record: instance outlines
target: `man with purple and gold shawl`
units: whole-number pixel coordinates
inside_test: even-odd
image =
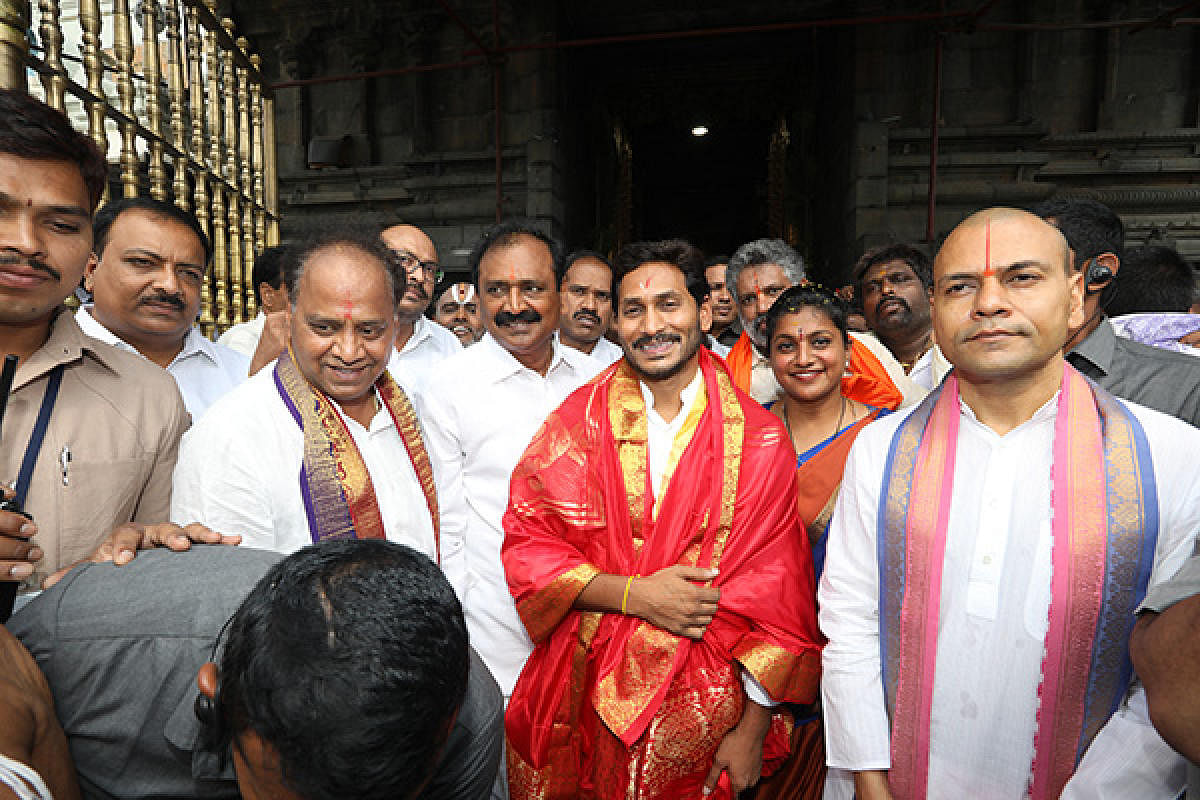
[[[1127,646],[1136,607],[1148,588],[1173,575],[1190,551],[1200,523],[1200,474],[1193,468],[1200,432],[1166,415],[1115,398],[1066,365],[1061,351],[1069,330],[1082,324],[1082,278],[1072,271],[1067,245],[1060,231],[1025,211],[997,208],[976,213],[953,230],[935,260],[932,305],[936,340],[955,369],[919,407],[868,425],[850,452],[830,531],[827,559],[818,594],[821,629],[828,636],[822,684],[830,774],[825,797],[1009,799],[1175,797],[1183,786],[1184,764],[1149,724],[1142,690],[1129,691],[1132,678]]]
[[[386,370],[395,334],[396,286],[404,286],[391,253],[377,236],[341,231],[321,234],[289,250],[285,267],[291,301],[289,346],[272,367],[262,370],[220,400],[195,424],[182,445],[173,484],[172,518],[209,520],[211,525],[241,534],[245,545],[288,553],[317,541],[333,538],[385,538],[406,544],[439,561],[438,508],[433,472],[413,405]]]

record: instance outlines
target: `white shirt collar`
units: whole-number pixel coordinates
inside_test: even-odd
[[[80,308],[74,317],[85,334],[127,351],[136,353],[137,349],[123,340],[96,319],[92,313],[93,304],[89,304]],[[175,363],[197,354],[201,354],[209,359],[214,365],[218,363],[214,344],[205,337],[194,325],[188,331],[181,350],[171,362]]]
[[[474,347],[486,356],[484,360],[485,377],[492,382],[499,382],[523,371],[534,372],[522,364],[488,332]],[[551,361],[544,377],[548,377],[553,373],[565,368],[577,372],[583,371],[584,360],[592,357],[560,344],[556,332],[552,340],[553,351]]]
[[[428,326],[431,322],[421,314],[414,322],[412,332],[401,351],[401,353],[407,353],[417,348],[422,341],[431,337],[432,333]]]
[[[654,426],[674,431],[681,428],[684,420],[696,401],[697,396],[703,384],[702,370],[698,369],[690,382],[680,393],[681,404],[679,412],[669,424],[654,407],[654,399],[652,391],[645,382],[638,380],[645,404],[649,423]]]

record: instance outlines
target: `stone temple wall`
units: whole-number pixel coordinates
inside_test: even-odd
[[[975,24],[962,18],[944,34],[935,240],[969,212],[991,204],[1027,205],[1061,191],[1097,197],[1125,217],[1131,244],[1157,238],[1173,243],[1193,262],[1200,256],[1200,25],[1055,29],[1056,25],[1156,17],[1179,4],[1164,0],[999,0]],[[496,214],[493,66],[481,65],[280,89],[275,94],[284,236],[312,221],[345,218],[411,222],[430,230],[447,265],[455,266]],[[891,240],[921,241],[925,237],[936,25],[905,23],[804,30],[768,40],[793,56],[783,69],[804,72],[778,84],[775,111],[790,126],[784,230],[811,258],[821,279],[837,280],[865,248]],[[629,111],[581,82],[569,52],[546,49],[509,54],[501,62],[503,214],[534,217],[550,232],[586,244],[589,230],[620,229],[617,218],[639,210],[622,206],[617,162],[599,146],[579,146],[586,137],[608,143],[614,131],[597,130]],[[265,55],[267,77],[281,81],[481,59],[475,43],[437,2],[429,0],[352,0],[340,5],[308,0],[237,0],[228,10]],[[501,43],[524,44],[590,36],[934,11],[937,2],[789,0],[751,3],[707,3],[700,9],[662,11],[628,0],[598,0],[583,7],[566,0],[499,0]],[[689,69],[678,62],[655,69],[652,43],[620,73],[620,49],[593,50],[587,80],[603,77],[604,58],[613,57],[613,86],[636,106],[639,88]],[[486,45],[492,43],[492,0],[446,0]],[[703,39],[704,59],[735,58],[732,38]],[[659,115],[684,117],[686,98],[666,92]],[[746,82],[761,94],[768,66],[746,71]],[[946,0],[950,11],[980,8],[978,0]],[[636,173],[625,194],[642,198]],[[747,240],[767,231],[747,230]]]
[[[943,235],[967,213],[992,204],[1026,206],[1057,193],[1090,196],[1110,206],[1126,220],[1128,245],[1164,239],[1195,263],[1200,257],[1200,73],[1200,26],[1073,30],[988,30],[984,20],[976,32],[951,33],[944,40],[935,238]],[[902,36],[874,27],[857,31],[853,65],[855,118],[844,217],[843,257],[851,260],[864,249],[890,240],[922,240],[926,231],[933,74],[933,36],[930,30],[908,29]],[[1050,2],[1001,2],[992,7],[986,19],[1046,26],[1081,19],[1152,18],[1168,7],[1156,3],[1094,4],[1054,0]]]

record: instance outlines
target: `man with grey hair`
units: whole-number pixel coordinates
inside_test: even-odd
[[[787,288],[807,280],[803,258],[795,249],[779,239],[759,239],[746,243],[737,249],[728,264],[726,284],[733,293],[743,332],[726,357],[735,385],[761,403],[775,400],[780,391],[769,361],[769,345],[766,332],[765,315],[778,296]],[[924,391],[907,378],[901,365],[877,339],[868,335],[852,334],[852,346],[846,369],[855,373],[855,379],[843,388],[847,395],[870,405],[892,408],[913,403],[924,396]]]
[[[774,400],[780,389],[769,364],[765,316],[775,299],[787,288],[806,280],[804,261],[798,252],[780,239],[758,239],[739,246],[729,261],[726,274],[726,285],[732,293],[743,333],[732,347],[727,359],[736,385],[761,403]]]

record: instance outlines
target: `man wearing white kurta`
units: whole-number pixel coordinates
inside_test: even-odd
[[[928,727],[928,798],[1014,799],[1029,796],[1052,577],[1051,466],[1068,318],[1081,317],[1081,284],[1070,276],[1064,239],[1030,215],[1009,209],[994,209],[972,216],[951,234],[935,262],[934,320],[938,343],[954,365],[960,401],[959,427],[936,624],[936,665]],[[891,607],[881,620],[878,536],[882,485],[893,436],[910,415],[898,414],[867,427],[851,449],[830,531],[827,558],[818,593],[821,629],[830,640],[824,652],[822,685],[829,773],[825,797],[888,798],[893,744],[880,659],[880,630],[898,610]],[[1183,762],[1150,727],[1140,689],[1103,725],[1061,797],[1173,799],[1183,782]],[[1143,428],[1153,466],[1159,521],[1150,586],[1171,576],[1190,551],[1200,523],[1200,474],[1190,466],[1200,448],[1200,433],[1174,419],[1137,405],[1125,404]],[[895,743],[900,753],[918,746],[907,738]],[[884,569],[904,570],[889,559]]]
[[[408,389],[420,393],[428,383],[432,374],[439,370],[446,359],[464,350],[460,341],[451,331],[422,315],[414,320],[412,333],[401,349],[394,349],[389,361],[388,369],[394,379]]]
[[[436,560],[438,556],[429,498],[423,489],[409,444],[423,450],[418,432],[406,441],[396,423],[415,426],[414,419],[389,412],[384,394],[388,389],[385,370],[394,337],[395,284],[402,278],[390,274],[391,259],[379,241],[330,234],[296,248],[299,268],[289,287],[292,301],[290,351],[215,404],[184,438],[173,479],[172,519],[202,520],[217,530],[239,532],[243,545],[289,553],[310,544],[322,529],[316,497],[322,487],[313,485],[320,475],[306,472],[311,454],[305,440],[324,429],[346,430],[353,445],[340,440],[341,452],[357,450],[375,503],[348,509],[359,536],[378,518],[387,539],[408,545]],[[320,399],[327,424],[308,429],[311,418],[295,409]],[[352,486],[342,484],[347,505]],[[331,453],[328,439],[322,449]]]
[[[463,349],[459,340],[452,332],[423,316],[433,299],[433,291],[442,274],[436,248],[431,238],[416,226],[400,224],[385,229],[380,235],[384,242],[393,252],[404,272],[399,277],[405,282],[397,302],[397,331],[394,350],[388,368],[393,378],[411,392],[421,392],[433,373],[445,359]]]
[[[559,343],[554,335],[559,319],[556,245],[539,233],[516,225],[501,225],[489,232],[471,256],[487,332],[478,343],[445,361],[421,397],[431,457],[441,470],[438,491],[441,508],[443,560],[448,577],[464,604],[472,644],[491,671],[507,700],[533,645],[516,611],[500,558],[503,531],[501,520],[508,503],[511,473],[542,422],[573,391],[600,371],[601,365],[591,357]],[[455,557],[461,549],[466,559]]]

